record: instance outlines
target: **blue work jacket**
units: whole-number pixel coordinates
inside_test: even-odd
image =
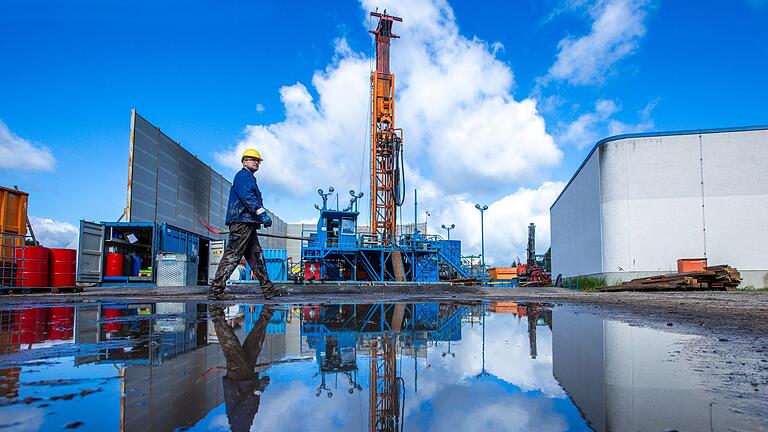
[[[225,224],[228,226],[233,223],[259,223],[259,218],[255,212],[263,207],[262,196],[253,173],[244,168],[236,174],[230,191],[227,209]]]

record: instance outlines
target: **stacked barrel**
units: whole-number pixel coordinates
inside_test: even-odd
[[[16,286],[29,288],[44,287],[74,287],[76,283],[76,259],[77,251],[73,249],[53,248],[48,248],[40,246],[26,246],[16,249]]]

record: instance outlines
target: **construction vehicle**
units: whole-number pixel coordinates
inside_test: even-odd
[[[544,255],[536,255],[535,250],[535,223],[530,223],[528,229],[528,240],[526,252],[526,265],[518,265],[518,276],[520,280],[520,286],[545,286],[551,284],[551,278],[544,268]]]

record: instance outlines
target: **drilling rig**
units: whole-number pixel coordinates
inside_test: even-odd
[[[388,15],[384,9],[384,13],[370,12],[371,16],[379,19],[376,29],[369,32],[375,36],[376,58],[376,68],[371,74],[371,165],[370,170],[371,232],[378,235],[383,245],[394,245],[397,234],[397,208],[403,204],[404,197],[403,160],[402,146],[403,142],[402,129],[395,127],[395,77],[390,70],[390,41],[400,37],[392,33],[393,22],[402,22],[401,18]]]
[[[302,231],[301,237],[310,239],[302,244],[303,280],[328,280],[422,282],[438,282],[443,268],[450,269],[442,274],[455,274],[459,277],[470,277],[471,270],[461,256],[461,242],[457,240],[446,241],[438,236],[415,232],[398,234],[398,207],[402,206],[405,196],[403,141],[403,130],[395,125],[395,76],[390,69],[390,49],[392,41],[400,37],[392,32],[394,24],[402,22],[402,18],[390,15],[385,11],[369,13],[376,21],[369,31],[373,36],[376,55],[375,66],[370,73],[370,164],[369,168],[370,190],[370,229],[359,229],[357,199],[363,195],[350,189],[351,204],[342,210],[337,203],[335,209],[328,206],[328,198],[334,191],[330,187],[327,194],[321,188],[317,191],[323,201],[316,227]]]

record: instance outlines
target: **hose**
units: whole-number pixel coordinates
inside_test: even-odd
[[[404,159],[401,142],[398,139],[395,144],[395,153],[394,157],[395,163],[395,204],[399,207],[403,205],[405,198],[406,184],[404,170]]]

